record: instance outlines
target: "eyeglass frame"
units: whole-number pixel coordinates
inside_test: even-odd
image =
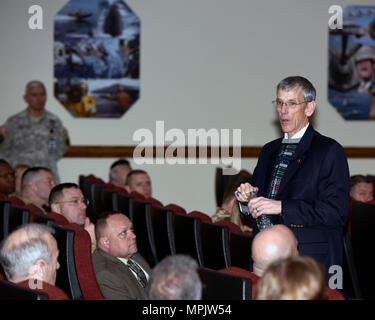
[[[89,205],[90,201],[88,199],[84,198],[84,200],[80,199],[64,201],[54,202],[56,204],[70,203],[74,205],[74,206],[78,206],[84,203],[87,207]]]
[[[298,103],[292,101],[286,102],[284,102],[280,100],[278,101],[277,99],[273,101],[272,102],[272,103],[276,109],[280,109],[285,105],[288,109],[293,110],[294,110],[298,107],[297,106],[302,104],[304,103],[308,104],[306,103],[312,102],[312,100],[310,101],[303,100],[305,101]],[[280,101],[281,106],[278,106],[278,103]]]

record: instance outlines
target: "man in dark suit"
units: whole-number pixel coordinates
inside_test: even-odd
[[[250,183],[243,184],[237,189],[236,196],[242,213],[253,222],[253,236],[266,227],[276,224],[283,224],[291,228],[298,241],[300,254],[311,256],[323,264],[329,271],[330,265],[342,265],[342,228],[347,220],[349,205],[349,171],[345,153],[341,145],[331,138],[326,137],[315,131],[309,123],[309,119],[312,115],[316,106],[315,100],[316,96],[315,88],[306,78],[294,76],[283,79],[277,86],[277,97],[274,103],[284,136],[265,145],[261,152]],[[251,199],[250,191],[257,192],[257,197]]]
[[[93,254],[93,263],[97,281],[104,297],[107,299],[120,300],[146,300],[145,289],[151,271],[150,267],[146,261],[137,251],[136,235],[134,234],[132,222],[124,214],[117,212],[104,212],[98,219],[95,225],[95,231],[97,243],[97,248]]]

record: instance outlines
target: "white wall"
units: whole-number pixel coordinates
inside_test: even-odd
[[[117,119],[73,119],[53,96],[53,16],[69,1],[61,0],[2,0],[0,4],[0,88],[1,104],[0,123],[4,122],[9,116],[25,108],[22,98],[25,83],[34,78],[40,79],[46,83],[49,96],[47,108],[59,116],[69,130],[72,145],[136,145],[132,138],[134,131],[140,128],[147,128],[155,132],[155,120],[164,120],[166,131],[173,128],[181,128],[187,136],[187,129],[210,128],[242,129],[242,145],[261,145],[279,136],[278,127],[274,125],[275,115],[270,103],[275,95],[275,84],[287,75],[301,74],[310,79],[318,90],[318,108],[315,127],[324,134],[333,137],[345,146],[374,146],[374,121],[346,121],[327,103],[327,59],[329,7],[332,3],[326,1],[296,0],[251,1],[247,0],[128,0],[127,4],[137,13],[141,20],[141,98],[124,117]],[[182,205],[189,211],[195,209],[211,213],[215,210],[214,185],[215,165],[148,165],[143,168],[149,172],[153,182],[154,196],[165,204],[172,202]],[[79,174],[93,173],[106,180],[108,168],[114,159],[109,158],[95,159],[64,158],[58,163],[62,181],[76,181]],[[42,31],[28,30],[28,8],[35,3],[41,5],[44,12],[44,27]],[[373,159],[349,159],[351,173],[375,173]],[[242,159],[242,167],[252,171],[257,159]],[[336,0],[334,4],[345,6],[354,2]],[[373,1],[360,1],[364,5]]]

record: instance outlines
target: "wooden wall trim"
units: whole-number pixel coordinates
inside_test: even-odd
[[[133,158],[133,152],[136,146],[98,146],[76,145],[69,148],[63,157],[70,158]],[[344,149],[348,158],[375,158],[375,147],[344,147]],[[262,146],[241,146],[241,158],[258,158]],[[196,158],[199,156],[199,147],[184,147],[185,151],[185,157],[189,157],[195,149]],[[160,154],[164,154],[168,146],[164,146],[164,152],[156,147],[153,147],[153,157],[156,157],[156,153]],[[218,147],[207,147],[207,157],[211,158],[211,152],[219,152]],[[233,156],[233,147],[229,147],[229,156]]]

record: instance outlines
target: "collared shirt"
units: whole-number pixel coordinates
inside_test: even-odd
[[[288,133],[284,133],[284,139],[298,139],[302,138],[307,129],[309,125],[309,123],[307,123],[307,125],[291,137],[288,137]]]
[[[42,207],[38,205],[37,205],[31,200],[27,198],[17,194],[15,194],[15,197],[19,198],[21,200],[26,204],[24,205],[31,204],[32,204],[39,208],[41,210],[43,214],[47,214],[46,210],[44,210],[46,209]]]
[[[132,259],[134,263],[136,263],[141,269],[143,271],[145,275],[147,280],[149,280],[149,276],[147,272],[144,269],[138,262],[133,259]],[[116,257],[118,259],[123,263],[126,265],[128,265],[128,259],[124,258]],[[129,268],[130,270],[137,279],[137,275],[133,270]]]

